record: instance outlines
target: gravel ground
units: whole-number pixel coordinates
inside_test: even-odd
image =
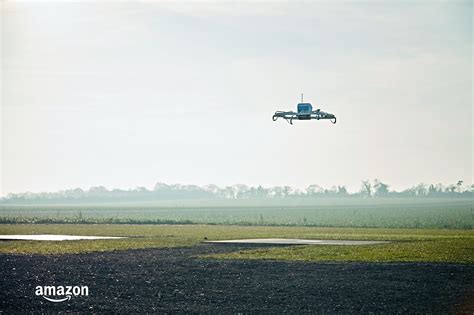
[[[53,256],[25,255],[0,255],[0,309],[2,313],[49,312],[61,312],[176,313],[358,313],[474,313],[474,265],[411,263],[314,263],[271,261],[228,261],[206,260],[195,258],[200,254],[234,251],[244,247],[232,245],[215,245],[207,244],[186,248],[134,250],[115,252]],[[73,296],[69,301],[53,303],[34,295],[35,287],[42,285],[88,285],[90,296]]]

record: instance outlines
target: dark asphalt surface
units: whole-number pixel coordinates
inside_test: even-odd
[[[403,263],[313,263],[270,261],[222,261],[198,259],[196,255],[207,253],[232,251],[243,247],[228,245],[212,245],[208,244],[189,248],[171,249],[154,249],[58,256],[18,255],[0,255],[0,311],[5,314],[30,312],[143,313],[264,313],[272,314],[289,313],[299,314],[315,313],[474,313],[474,265]],[[35,287],[47,285],[88,285],[90,296],[73,296],[69,301],[53,303],[35,295]]]

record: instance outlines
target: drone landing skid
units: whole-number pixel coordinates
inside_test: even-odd
[[[314,119],[317,120],[321,120],[325,119],[330,120],[334,125],[336,122],[336,117],[332,114],[321,111],[319,109],[315,111],[313,111],[310,113],[299,114],[295,112],[286,112],[278,111],[273,115],[272,120],[275,121],[279,118],[282,118],[286,120],[289,124],[293,124],[293,120],[310,120]]]

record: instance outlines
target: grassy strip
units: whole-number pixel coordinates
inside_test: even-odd
[[[443,239],[427,241],[421,241],[399,242],[387,244],[352,246],[326,246],[328,245],[306,246],[276,247],[263,249],[247,250],[226,254],[209,255],[205,258],[222,259],[281,260],[298,261],[329,261],[352,262],[432,262],[455,263],[474,264],[474,238],[455,238],[453,239]]]
[[[394,243],[378,245],[350,246],[309,246],[283,247],[243,251],[222,255],[206,256],[221,259],[262,259],[322,261],[410,261],[474,263],[474,230],[387,229],[375,228],[337,228],[237,226],[201,225],[150,225],[62,224],[0,224],[0,234],[58,234],[81,235],[126,236],[130,238],[114,240],[63,241],[59,242],[45,241],[10,241],[0,242],[0,253],[35,254],[54,254],[95,252],[132,249],[189,246],[201,243],[204,239],[213,240],[248,238],[267,238],[271,237],[288,238],[319,239],[384,240],[399,241]]]
[[[451,223],[449,224],[442,220],[435,224],[423,222],[417,219],[409,224],[391,223],[384,222],[382,225],[380,222],[360,222],[356,224],[352,222],[332,223],[325,222],[315,223],[307,222],[305,217],[302,222],[274,222],[235,220],[219,221],[202,221],[187,219],[162,219],[158,218],[154,219],[130,218],[115,218],[109,217],[105,218],[97,217],[67,217],[63,218],[49,217],[30,217],[0,217],[0,224],[74,224],[72,225],[81,224],[87,225],[94,224],[141,225],[224,225],[251,226],[276,227],[314,227],[343,228],[353,227],[358,228],[364,228],[411,229],[415,228],[432,229],[458,229],[473,230],[473,226],[471,221],[467,220],[462,223]]]

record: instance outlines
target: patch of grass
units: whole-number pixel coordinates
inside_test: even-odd
[[[237,259],[270,260],[313,261],[367,262],[434,262],[474,264],[474,238],[454,238],[452,239],[442,239],[426,241],[405,241],[386,244],[351,246],[315,245],[265,248],[261,249],[247,250],[226,254],[208,255],[207,258],[220,259]]]
[[[214,240],[253,238],[274,238],[331,239],[369,240],[389,240],[397,242],[387,244],[355,246],[328,246],[324,245],[270,248],[254,250],[248,250],[222,255],[206,256],[221,259],[263,259],[321,261],[414,261],[468,263],[474,263],[474,230],[408,229],[354,228],[283,227],[215,225],[129,225],[85,224],[0,224],[0,234],[59,234],[78,235],[123,236],[130,237],[125,239],[109,240],[61,241],[0,241],[0,253],[17,254],[56,254],[94,252],[149,248],[190,246],[200,243],[205,239]]]

